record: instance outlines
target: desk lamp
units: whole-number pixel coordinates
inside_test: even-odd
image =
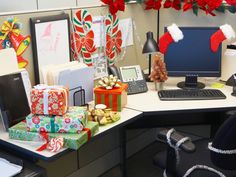
[[[144,45],[142,53],[144,54],[148,54],[149,56],[148,74],[145,74],[145,78],[147,82],[151,82],[150,81],[149,75],[151,74],[151,54],[155,53],[159,51],[157,43],[154,39],[153,36],[153,32],[150,32],[150,31],[146,33],[147,39]]]
[[[234,87],[233,88],[233,92],[231,94],[232,96],[236,96],[236,73],[234,74],[226,81],[226,85]]]

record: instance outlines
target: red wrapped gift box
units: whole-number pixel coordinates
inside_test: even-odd
[[[112,109],[112,111],[121,111],[123,107],[127,104],[127,91],[128,85],[123,83],[122,82],[121,87],[117,88],[114,88],[110,90],[105,90],[107,89],[97,87],[97,88],[94,89],[95,97],[95,104],[105,104],[107,107]]]
[[[50,86],[42,85],[38,85],[34,87],[31,92],[31,110],[32,114],[36,114],[53,115],[61,115],[65,114],[68,108],[69,89],[65,87],[61,86]]]

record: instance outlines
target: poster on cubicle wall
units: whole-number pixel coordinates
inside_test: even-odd
[[[41,73],[42,71],[42,67],[48,65],[61,64],[66,63],[70,61],[70,31],[69,16],[65,14],[58,15],[43,17],[30,18],[31,32],[33,48],[34,65],[35,77],[35,84],[43,83],[43,78]]]

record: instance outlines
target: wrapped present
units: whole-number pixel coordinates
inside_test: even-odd
[[[31,94],[31,110],[32,114],[36,114],[53,115],[61,115],[65,114],[68,108],[69,90],[68,88],[61,86],[53,86],[41,85],[37,85],[32,89]]]
[[[95,97],[95,104],[105,104],[107,107],[112,109],[112,111],[121,111],[123,107],[127,104],[127,91],[128,85],[123,83],[120,83],[120,87],[114,87],[111,89],[107,89],[99,87],[97,87],[94,89]]]
[[[62,116],[44,115],[29,114],[26,118],[27,128],[28,131],[37,132],[49,132],[56,133],[54,132],[63,133],[80,133],[83,129],[85,126],[87,122],[87,116],[88,114],[86,109],[82,107],[69,107],[68,111],[63,115]]]
[[[63,138],[64,140],[64,147],[68,147],[68,148],[76,150],[78,149],[84,144],[98,131],[99,127],[97,122],[93,122],[89,121],[88,122],[86,126],[80,134],[72,134],[52,133],[46,133],[47,136],[50,141],[52,138]],[[9,129],[9,138],[17,140],[28,141],[34,141],[42,139],[43,134],[45,137],[45,133],[31,132],[27,131],[27,127],[25,121],[24,123],[23,121],[19,123],[10,128]]]

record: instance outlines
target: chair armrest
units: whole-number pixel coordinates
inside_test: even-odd
[[[193,144],[191,140],[189,140],[187,141],[182,144],[181,144],[179,148],[186,152],[189,152],[190,153],[195,151],[196,149],[195,145]],[[179,133],[175,131],[171,134],[170,140],[171,139],[172,142],[176,144],[178,141],[185,137],[186,136],[184,136]],[[165,129],[161,131],[160,131],[158,135],[158,139],[159,138],[164,141],[167,142],[167,138],[166,136],[168,131],[169,130]]]

